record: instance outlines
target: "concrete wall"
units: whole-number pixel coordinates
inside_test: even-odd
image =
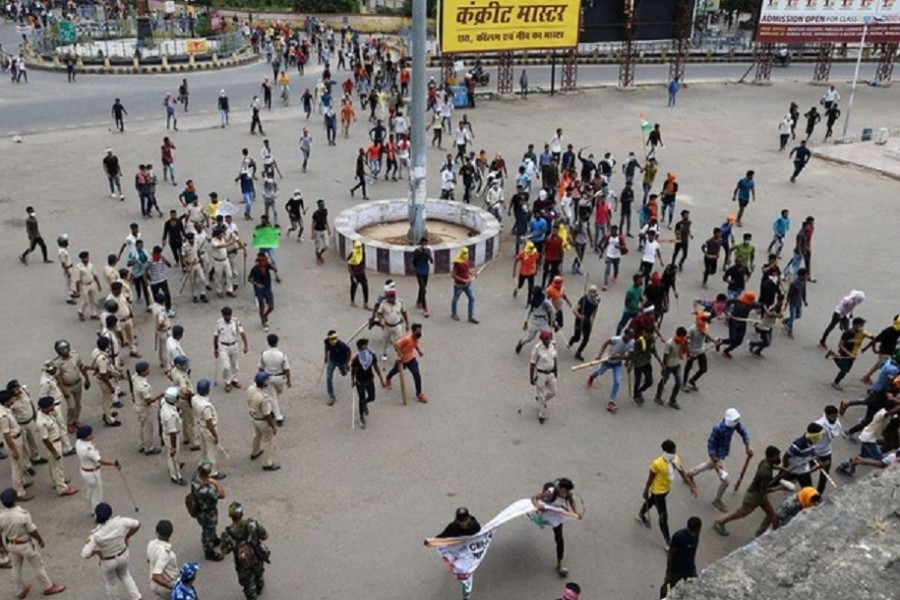
[[[800,514],[786,527],[753,541],[706,568],[698,579],[679,584],[669,597],[674,600],[897,600],[900,596],[900,467],[895,466],[852,483],[842,475],[835,475],[840,489],[828,488],[823,505]],[[707,519],[701,538],[716,535]],[[755,514],[750,519],[757,522],[761,514]],[[859,474],[871,469],[863,467]]]

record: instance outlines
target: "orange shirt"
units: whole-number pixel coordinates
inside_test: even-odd
[[[367,153],[369,160],[379,160],[381,155],[381,146],[377,144],[374,144],[368,148]]]
[[[411,332],[401,337],[395,344],[395,347],[402,363],[407,363],[414,359],[418,345],[418,340]]]
[[[344,104],[341,109],[341,117],[342,121],[346,122],[350,122],[355,116],[355,111],[353,107],[349,104]]]
[[[539,252],[535,252],[529,257],[523,249],[516,258],[520,261],[519,268],[519,274],[522,276],[528,276],[535,275],[537,270],[537,261],[539,256]]]
[[[547,287],[546,294],[547,298],[553,302],[555,302],[561,298],[563,294],[564,288],[560,286],[551,285]]]

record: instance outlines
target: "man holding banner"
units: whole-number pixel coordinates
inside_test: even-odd
[[[471,516],[467,508],[461,507],[456,510],[455,519],[444,528],[444,530],[435,537],[442,539],[468,537],[477,535],[481,530],[481,526],[475,517]],[[473,556],[477,561],[469,574],[455,573],[461,587],[463,600],[468,600],[473,586],[473,571],[486,551],[491,539],[492,535],[478,542],[472,541],[463,547],[467,549],[480,548],[480,551],[476,550],[472,552]],[[453,561],[446,556],[442,555],[455,572]],[[424,545],[429,545],[428,539]]]

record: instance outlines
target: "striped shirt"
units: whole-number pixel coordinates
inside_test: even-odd
[[[166,280],[166,266],[163,260],[156,261],[150,260],[147,264],[148,266],[149,280],[151,284],[155,284],[160,283]]]

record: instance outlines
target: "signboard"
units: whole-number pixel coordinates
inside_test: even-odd
[[[60,21],[58,24],[58,36],[60,44],[74,44],[77,40],[77,34],[75,24],[70,21]]]
[[[174,0],[166,0],[165,3],[165,12],[170,15],[175,13],[176,9],[175,2]]]
[[[580,17],[580,0],[441,0],[441,51],[448,54],[461,53],[570,48],[577,46]]]
[[[900,0],[763,0],[756,37],[757,41],[767,43],[842,42],[858,42],[861,38],[865,19],[869,20],[866,42],[875,43],[900,41]]]
[[[185,42],[187,54],[203,54],[207,52],[207,39],[190,39]]]
[[[624,41],[626,19],[623,0],[593,0],[584,3],[582,8],[581,31],[579,37],[579,43],[618,42]],[[679,3],[685,4],[687,0],[646,0],[635,4],[633,40],[639,41],[676,39],[676,15]],[[693,10],[693,2],[687,10]]]

